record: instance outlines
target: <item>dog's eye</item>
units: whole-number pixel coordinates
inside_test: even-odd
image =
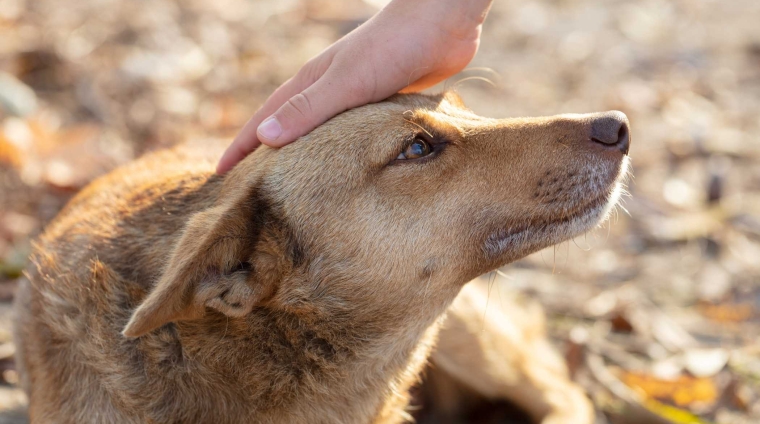
[[[426,156],[432,152],[431,145],[426,141],[418,137],[397,157],[397,160],[411,159],[415,159],[420,158]]]

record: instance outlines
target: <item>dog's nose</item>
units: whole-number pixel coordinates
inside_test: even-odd
[[[628,119],[624,113],[617,111],[611,111],[596,114],[592,117],[591,128],[591,139],[593,142],[616,147],[625,154],[627,154],[630,146],[630,140],[628,124]]]

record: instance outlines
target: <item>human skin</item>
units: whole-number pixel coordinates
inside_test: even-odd
[[[413,92],[425,89],[452,76],[467,66],[477,52],[482,26],[493,0],[394,0],[362,25],[339,40],[304,65],[297,74],[279,87],[245,125],[223,155],[217,167],[217,173],[224,174],[262,143],[274,147],[281,147],[294,141],[341,112],[352,108],[382,100],[398,92]]]

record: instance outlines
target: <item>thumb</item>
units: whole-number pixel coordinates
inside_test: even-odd
[[[341,112],[372,100],[361,97],[365,90],[347,90],[344,83],[340,88],[330,76],[326,75],[305,89],[287,100],[276,112],[266,119],[258,126],[257,135],[261,142],[272,147],[281,147],[294,141]]]

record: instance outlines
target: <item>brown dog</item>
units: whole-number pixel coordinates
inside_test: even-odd
[[[30,416],[34,422],[163,423],[394,423],[404,421],[409,387],[414,383],[432,348],[441,318],[464,284],[480,274],[595,227],[616,200],[629,146],[626,117],[620,113],[499,120],[482,118],[465,109],[455,94],[440,96],[404,95],[342,113],[293,144],[280,149],[261,148],[224,177],[214,176],[212,147],[182,148],[151,154],[93,183],[69,203],[36,244],[28,280],[18,291],[16,333],[22,381],[30,397]]]

